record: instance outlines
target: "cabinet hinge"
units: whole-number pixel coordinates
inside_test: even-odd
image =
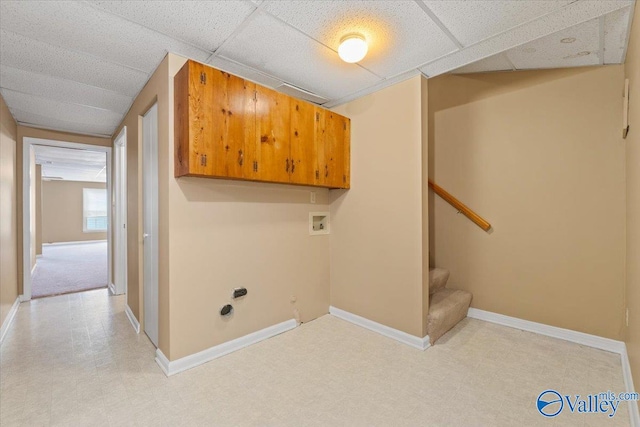
[[[254,90],[254,94],[253,98],[254,102],[257,102],[257,90]]]
[[[207,156],[208,155],[204,154],[202,155],[201,156],[201,166],[206,166],[207,164]]]
[[[316,114],[316,121],[319,121],[320,115],[317,111]]]
[[[319,179],[320,178],[319,174],[319,170],[317,170],[316,169],[315,174],[316,179]]]
[[[343,123],[345,132],[347,130],[346,127],[347,129],[346,122]]]
[[[200,75],[200,83],[204,85],[206,85],[206,74],[205,72],[201,72]]]

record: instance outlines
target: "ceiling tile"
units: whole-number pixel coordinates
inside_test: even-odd
[[[148,78],[147,74],[100,59],[94,56],[70,51],[57,47],[4,30],[0,30],[0,63],[5,66],[58,77],[106,89],[126,95],[133,96],[137,94]]]
[[[471,63],[508,50],[545,36],[593,19],[631,5],[634,0],[602,1],[598,0],[594,1],[578,1],[559,9],[557,12],[548,15],[543,19],[534,20],[519,26],[510,31],[474,44],[421,67],[420,71],[429,76],[433,77]]]
[[[106,157],[105,152],[81,149],[73,149],[40,145],[33,145],[35,155],[36,163],[42,165],[42,173],[43,177],[59,177],[65,180],[104,182],[106,181]]]
[[[473,63],[455,70],[453,72],[457,74],[472,73],[495,71],[513,70],[513,66],[507,57],[502,53]]]
[[[347,64],[340,60],[335,52],[276,19],[263,13],[257,13],[248,25],[221,49],[220,55],[235,61],[244,63],[256,69],[278,77],[286,82],[329,99],[341,97],[372,85],[381,80],[373,74],[355,64]]]
[[[181,40],[210,51],[217,49],[250,14],[256,7],[249,2],[226,0],[228,1],[93,1],[92,3],[103,10],[108,11],[177,39]]]
[[[509,58],[518,69],[549,68],[570,67],[600,64],[599,51],[599,19],[589,21],[542,38],[518,47],[507,52]],[[576,39],[571,43],[565,43],[561,41]]]
[[[91,106],[121,113],[127,110],[133,99],[132,97],[123,95],[103,89],[67,80],[4,66],[0,66],[0,88],[8,89],[58,101]]]
[[[414,1],[351,1],[347,2],[331,1],[278,1],[265,3],[264,9],[337,52],[341,37],[347,34],[355,32],[362,34],[369,43],[369,52],[360,64],[382,77],[392,77],[458,49],[455,44],[429,17]]]
[[[118,125],[122,118],[122,114],[110,111],[65,103],[9,90],[2,89],[2,96],[11,108],[24,111],[30,111],[41,116],[57,119],[69,122],[75,122],[90,125],[98,123],[105,126],[110,126],[114,128]]]
[[[465,46],[472,44],[554,11],[571,2],[573,0],[538,0],[534,1],[516,0],[476,0],[472,1],[464,0],[423,0],[424,4],[434,13],[451,33]]]
[[[0,25],[2,29],[69,50],[87,53],[111,62],[123,65],[148,73],[152,73],[168,51],[202,61],[206,60],[210,54],[185,43],[175,40],[139,25],[92,7],[85,3],[73,2],[2,2],[0,6]]]
[[[105,152],[80,149],[67,148],[41,145],[33,145],[36,159],[36,163],[45,163],[73,165],[84,168],[91,167],[95,167],[99,170],[106,166],[106,159]]]
[[[108,137],[112,136],[114,130],[114,126],[107,126],[100,123],[88,124],[79,123],[74,121],[70,122],[50,117],[42,116],[30,111],[26,111],[9,107],[10,111],[17,122],[24,125],[43,128],[53,130],[59,130],[72,133],[103,136]]]
[[[626,47],[629,28],[629,23],[631,7],[628,7],[609,14],[605,16],[605,24],[604,28],[605,32],[605,49],[604,64],[616,64],[624,62],[624,56]],[[639,22],[634,25],[640,25]]]

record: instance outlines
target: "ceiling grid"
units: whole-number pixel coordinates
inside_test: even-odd
[[[133,101],[168,51],[329,107],[344,103],[421,73],[429,78],[448,72],[461,73],[619,64],[624,61],[635,0],[553,0],[525,1],[501,0],[406,0],[364,1],[297,0],[163,1],[107,1],[99,0],[31,2],[4,0],[0,3],[0,91],[19,124],[110,137]],[[369,54],[357,64],[347,64],[339,60],[336,52],[341,37],[350,32],[359,32],[369,41]]]

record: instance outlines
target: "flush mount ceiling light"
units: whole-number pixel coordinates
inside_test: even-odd
[[[356,63],[362,60],[367,53],[368,49],[367,43],[365,39],[361,34],[353,33],[345,36],[340,40],[340,44],[338,50],[339,57],[344,61],[348,63]]]

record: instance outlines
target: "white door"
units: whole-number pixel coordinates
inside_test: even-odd
[[[113,293],[118,295],[126,293],[127,289],[127,228],[126,224],[127,218],[127,179],[126,172],[127,168],[126,157],[126,127],[124,127],[114,142],[115,163],[113,177],[114,190],[113,201],[114,223],[114,286]]]
[[[157,125],[157,104],[154,104],[143,118],[143,150],[143,237],[144,245],[143,264],[144,282],[143,286],[144,316],[144,330],[154,345],[158,348],[158,190],[158,148]]]

